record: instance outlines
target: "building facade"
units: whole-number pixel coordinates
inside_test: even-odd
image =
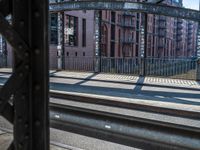
[[[197,24],[196,22],[186,20],[169,17],[150,14],[148,14],[147,41],[147,57],[162,58],[183,58],[194,57],[196,54],[196,46]],[[102,11],[102,45],[101,49],[102,51],[102,55],[106,57],[140,57],[141,55],[142,37],[141,32],[144,27],[144,14],[139,13],[129,12],[108,11],[104,10],[106,11]],[[166,0],[163,5],[168,5],[180,7],[183,7],[181,0]]]
[[[147,41],[147,51],[146,53],[147,57],[160,58],[188,58],[196,56],[197,23],[187,20],[163,16],[148,14]],[[128,57],[141,57],[143,52],[144,44],[143,34],[144,26],[144,14],[133,12],[112,11],[105,10],[101,11],[101,24],[99,28],[101,32],[100,47],[100,56],[105,57],[119,58]],[[95,11],[89,10],[91,11],[74,11],[64,12],[63,20],[64,48],[63,56],[65,61],[65,66],[72,65],[65,60],[73,60],[75,58],[86,59],[91,61],[95,55],[95,32],[96,28],[95,21]],[[58,65],[57,63],[58,49],[58,14],[50,14],[50,44],[50,67],[56,69]],[[162,5],[167,5],[183,7],[182,0],[165,0]],[[8,52],[6,52],[9,57],[9,64],[12,64],[10,60],[12,56],[9,44],[8,47]],[[135,1],[143,1],[141,0],[132,0]]]

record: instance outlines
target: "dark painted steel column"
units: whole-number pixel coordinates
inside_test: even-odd
[[[147,18],[148,20],[148,15],[149,14],[146,13],[142,14],[142,24],[140,28],[140,44],[141,42],[140,49],[140,55],[139,53],[141,67],[139,68],[141,68],[140,73],[140,75],[145,76],[146,74],[146,60],[147,44],[147,30],[148,24],[147,20],[148,22]]]
[[[19,87],[17,92],[13,95],[14,103],[14,110],[15,114],[14,123],[14,146],[16,150],[49,150],[49,110],[48,106],[49,100],[49,80],[48,76],[49,72],[48,59],[49,58],[48,53],[49,46],[48,39],[48,9],[49,5],[47,0],[13,0],[13,28],[19,35],[23,41],[16,43],[16,47],[13,48],[18,50],[14,55],[14,74],[19,74],[19,78],[25,80]],[[19,56],[20,51],[24,52],[23,54],[23,58]],[[12,86],[16,86],[14,82]],[[16,41],[19,39],[15,39]]]
[[[144,48],[143,63],[143,76],[146,76],[146,69],[147,59],[146,61],[147,56],[147,52],[148,44],[147,46],[148,42],[147,44],[148,40],[147,42],[148,38],[148,15],[146,12],[144,15]]]

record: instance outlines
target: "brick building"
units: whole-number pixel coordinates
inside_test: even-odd
[[[191,21],[169,17],[150,14],[148,14],[147,41],[147,56],[150,57],[165,58],[163,57],[172,58],[182,58],[191,57],[195,56],[196,46],[197,23]],[[142,27],[144,23],[144,15],[140,13],[129,12],[109,11],[102,11],[102,55],[108,57],[139,57],[141,52],[141,33]],[[163,4],[168,5],[182,7],[182,1],[174,0],[166,0]]]
[[[192,57],[196,55],[196,45],[197,27],[197,23],[191,21],[175,18],[150,14],[148,14],[147,55],[148,57],[161,58],[186,58]],[[140,57],[142,53],[142,46],[143,41],[142,36],[142,32],[144,25],[144,15],[140,13],[133,12],[111,11],[103,10],[105,11],[101,11],[101,45],[100,43],[101,55],[104,57],[112,57],[116,58],[127,57]],[[74,58],[87,59],[91,59],[91,64],[93,58],[95,55],[95,19],[94,17],[95,11],[89,10],[91,11],[72,11],[64,13],[64,54],[65,60],[72,60],[72,62]],[[56,69],[58,65],[57,64],[58,28],[57,26],[58,20],[57,14],[51,14],[50,19],[50,44],[50,67]],[[174,6],[183,7],[182,0],[166,0],[163,5],[170,5]],[[8,46],[9,64],[11,64],[11,59],[12,55],[10,51],[9,44]],[[65,66],[70,65],[65,62]]]

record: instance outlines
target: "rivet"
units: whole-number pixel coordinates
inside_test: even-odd
[[[25,65],[25,69],[29,69],[29,65]]]
[[[37,55],[40,54],[40,50],[38,49],[36,49],[35,51],[35,55],[36,53]]]
[[[19,76],[22,77],[23,77],[23,73],[20,73]]]
[[[22,117],[18,117],[18,122],[22,122]]]
[[[25,100],[26,96],[24,95],[22,95],[21,99],[24,100]]]
[[[22,49],[23,47],[20,43],[18,46],[19,49]]]
[[[24,137],[26,140],[29,139],[29,134],[26,134]]]
[[[35,12],[34,15],[36,18],[40,16],[39,12]]]
[[[36,85],[35,88],[35,90],[40,90],[40,85]]]
[[[22,28],[24,25],[24,21],[20,21],[20,23],[19,23]]]
[[[35,121],[35,126],[40,126],[40,121],[36,120],[38,121]]]
[[[29,53],[27,51],[25,54],[25,57],[28,57],[29,55]]]
[[[27,128],[29,127],[28,123],[25,123],[24,127],[25,125],[25,128]]]

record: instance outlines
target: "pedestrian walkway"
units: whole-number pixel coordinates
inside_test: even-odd
[[[101,73],[95,74],[97,73],[81,72],[74,72],[62,71],[54,72],[52,71],[50,75],[51,75],[51,77],[78,79],[99,81],[110,82],[120,83],[131,84],[136,84],[148,86],[156,86],[169,87],[176,88],[195,89],[200,89],[200,82],[198,81],[189,80],[175,79],[164,78],[152,77],[142,77],[130,75],[114,74],[109,74]]]
[[[143,77],[131,75],[115,74],[98,73],[88,72],[77,72],[65,71],[61,71],[51,70],[50,73],[50,77],[66,78],[88,80],[109,82],[122,83],[129,84],[133,84],[149,86],[158,86],[165,87],[191,89],[191,90],[195,89],[199,89],[200,91],[200,81],[189,80],[177,79],[164,78],[156,77]],[[12,69],[8,68],[0,68],[0,73],[11,73],[12,71]]]

